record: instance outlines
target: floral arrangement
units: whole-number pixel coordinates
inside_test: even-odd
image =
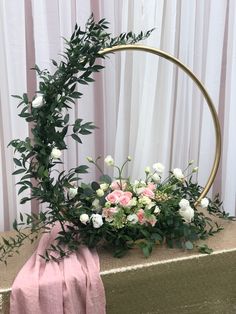
[[[191,161],[183,173],[179,168],[174,169],[166,179],[162,181],[163,165],[159,163],[153,164],[153,172],[148,166],[145,170],[146,179],[132,182],[127,178],[122,177],[125,165],[131,160],[130,156],[119,169],[110,155],[105,158],[105,162],[118,171],[118,176],[114,180],[102,173],[99,181],[88,184],[82,183],[79,175],[88,172],[88,165],[80,165],[67,171],[57,171],[56,164],[63,164],[62,157],[63,150],[67,149],[65,137],[70,136],[81,145],[83,135],[90,134],[95,127],[92,122],[85,122],[80,118],[71,123],[69,112],[72,105],[76,105],[76,99],[83,95],[76,90],[77,84],[88,84],[94,81],[91,74],[101,71],[104,67],[96,61],[105,57],[99,53],[102,49],[119,45],[134,44],[147,37],[151,34],[152,30],[135,35],[131,32],[114,37],[107,31],[108,23],[104,18],[96,23],[91,15],[83,30],[76,25],[75,30],[70,39],[66,41],[67,48],[60,63],[52,60],[55,70],[53,74],[46,70],[41,70],[35,65],[35,69],[39,77],[39,89],[31,101],[25,92],[22,96],[14,95],[19,101],[18,107],[22,108],[19,115],[32,125],[32,138],[12,140],[9,145],[13,147],[15,152],[14,162],[16,169],[12,175],[20,175],[18,194],[29,191],[29,195],[22,198],[21,204],[36,198],[40,203],[47,203],[47,210],[36,214],[20,215],[19,220],[14,222],[13,227],[17,232],[16,236],[9,239],[3,238],[0,247],[0,260],[6,263],[7,258],[18,252],[20,246],[27,240],[33,241],[39,236],[40,232],[50,232],[51,227],[56,223],[61,224],[61,231],[58,235],[56,244],[48,248],[43,258],[57,260],[66,256],[78,249],[81,244],[85,244],[90,247],[105,245],[112,248],[115,256],[120,257],[136,244],[140,246],[145,256],[149,256],[155,244],[166,242],[169,247],[175,246],[187,249],[192,249],[194,240],[203,239],[222,229],[202,212],[197,209],[194,205],[202,190],[198,184],[192,182],[192,176],[197,169],[193,168],[188,176],[184,173],[192,167]],[[202,200],[200,206],[207,209],[210,213],[227,219],[227,214],[221,210],[221,203],[218,196],[212,201],[206,198]],[[94,164],[102,171],[98,163],[99,157],[94,161],[91,157],[87,160]],[[210,253],[210,249],[206,245],[199,248],[202,252]]]

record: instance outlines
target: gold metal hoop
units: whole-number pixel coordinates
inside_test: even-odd
[[[107,54],[112,53],[119,51],[133,50],[142,51],[154,54],[167,60],[173,63],[183,70],[195,83],[200,90],[204,97],[208,105],[213,120],[215,132],[216,145],[215,150],[215,155],[213,165],[211,170],[210,175],[204,188],[202,192],[194,205],[197,205],[203,197],[205,197],[211,187],[216,176],[219,165],[221,154],[221,133],[220,126],[216,110],[212,101],[208,93],[203,85],[200,81],[194,74],[191,70],[176,58],[169,54],[161,50],[147,46],[141,45],[120,45],[111,48],[107,48],[99,52],[102,56]]]

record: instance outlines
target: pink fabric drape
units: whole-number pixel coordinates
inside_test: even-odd
[[[90,250],[86,247],[81,247],[79,251],[62,260],[60,263],[52,262],[47,262],[38,255],[44,253],[45,249],[53,242],[60,228],[57,224],[52,230],[50,234],[44,234],[41,238],[37,249],[26,263],[18,274],[13,284],[10,303],[10,314],[92,314],[105,314],[105,294],[103,284],[99,274],[99,258],[95,250]]]

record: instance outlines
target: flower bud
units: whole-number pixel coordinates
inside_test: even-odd
[[[50,155],[52,159],[59,159],[61,157],[62,153],[57,147],[56,147],[52,149],[51,154],[52,155]]]
[[[93,161],[92,157],[88,156],[86,158],[88,162],[91,162],[89,163],[93,162]]]
[[[81,223],[86,224],[87,224],[87,223],[89,220],[89,216],[86,214],[82,214],[81,213],[80,218]]]
[[[37,96],[32,102],[32,107],[35,108],[39,108],[43,106],[44,105],[44,101],[43,96]]]
[[[102,189],[98,189],[97,191],[96,189],[96,194],[100,197],[104,196],[104,191]]]
[[[100,184],[100,189],[104,191],[105,191],[109,188],[109,184],[105,183],[101,183],[103,184]]]
[[[154,165],[153,163],[153,168],[158,174],[162,174],[163,173],[165,168],[163,164],[159,163],[155,163]]]
[[[108,155],[104,160],[105,163],[109,166],[113,166],[114,164],[114,159],[110,156],[112,155]]]
[[[209,204],[209,200],[207,198],[203,198],[200,202],[200,206],[203,208],[207,208]]]
[[[68,192],[68,195],[69,199],[70,199],[74,198],[77,194],[78,193],[78,189],[76,188],[70,188]]]
[[[184,178],[184,174],[183,174],[181,169],[180,168],[176,168],[174,169],[173,170],[173,175],[177,178],[175,179],[182,180]]]

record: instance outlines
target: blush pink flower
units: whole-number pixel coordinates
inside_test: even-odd
[[[127,186],[127,183],[123,181],[119,182],[121,181],[117,180],[115,182],[114,180],[111,184],[111,185],[112,190],[125,190]]]
[[[132,198],[126,195],[122,195],[119,200],[119,204],[122,206],[128,206],[129,203],[131,199]]]
[[[156,189],[156,185],[154,183],[150,182],[149,184],[148,182],[147,188],[148,188],[153,191]]]
[[[130,200],[133,196],[131,192],[127,191],[128,192],[123,192],[123,195],[127,197],[129,197]]]
[[[112,204],[118,203],[120,198],[123,194],[124,193],[120,190],[116,190],[110,193],[106,196],[106,200]]]
[[[102,217],[104,217],[106,221],[112,221],[113,219],[114,214],[118,212],[118,209],[115,207],[112,207],[108,208],[103,208],[102,215]]]
[[[146,196],[150,198],[154,198],[155,194],[154,193],[151,189],[147,187],[148,188],[144,188],[141,194],[144,196]]]
[[[157,221],[156,217],[154,215],[148,219],[147,220],[148,223],[152,225],[152,227],[154,227]]]
[[[138,220],[140,224],[144,224],[145,223],[144,210],[143,209],[139,209],[137,213],[136,214],[138,218]]]

